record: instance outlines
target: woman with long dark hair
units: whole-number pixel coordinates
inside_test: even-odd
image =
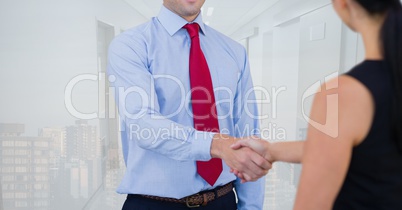
[[[247,140],[241,141],[231,147],[235,149],[246,146],[251,148],[258,152],[270,161],[301,162],[303,167],[295,205],[296,210],[354,209],[370,209],[381,210],[402,209],[402,8],[400,0],[333,0],[333,4],[336,11],[345,24],[362,35],[366,51],[365,61],[355,67],[348,73],[326,83],[315,97],[310,118],[316,122],[325,126],[314,126],[310,123],[306,142],[294,142],[272,143],[265,141]],[[338,106],[327,106],[327,97],[338,97]],[[242,173],[234,170],[238,176],[249,182]]]

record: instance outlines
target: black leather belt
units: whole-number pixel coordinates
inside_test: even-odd
[[[228,184],[221,186],[214,188],[216,189],[205,191],[179,199],[163,197],[154,196],[146,195],[135,195],[129,194],[128,197],[133,196],[141,196],[141,197],[160,201],[167,202],[180,203],[185,205],[189,208],[195,208],[207,205],[209,201],[210,202],[225,195],[226,195],[232,191],[234,186],[232,182],[228,183]]]

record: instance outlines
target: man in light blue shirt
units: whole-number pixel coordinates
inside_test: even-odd
[[[264,196],[264,180],[242,184],[230,171],[231,168],[242,172],[250,179],[256,180],[267,173],[271,164],[248,148],[233,150],[229,146],[239,138],[258,135],[258,115],[246,51],[241,45],[204,24],[199,11],[205,0],[165,0],[159,15],[147,23],[126,31],[115,38],[109,48],[108,74],[111,85],[116,88],[122,131],[123,154],[127,169],[124,177],[118,189],[118,193],[129,194],[123,209],[129,209],[147,202],[162,202],[165,209],[177,209],[198,204],[189,200],[202,199],[200,209],[217,209],[207,204],[216,202],[227,193],[225,189],[233,182],[238,201],[237,206],[238,210],[261,210]],[[197,131],[194,127],[191,104],[191,95],[189,75],[189,55],[191,40],[186,30],[181,27],[189,23],[197,23],[200,27],[199,35],[201,46],[209,67],[213,84],[220,129],[220,134],[211,132]],[[207,161],[213,158],[220,158],[224,161],[223,170],[215,184],[211,187],[197,172],[196,161]],[[231,210],[236,209],[229,204],[225,205]],[[168,205],[180,205],[176,207],[168,207]],[[200,194],[200,198],[195,195]]]

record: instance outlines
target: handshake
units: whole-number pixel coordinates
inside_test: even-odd
[[[211,156],[214,158],[220,158],[225,161],[227,165],[231,168],[231,172],[241,179],[243,183],[251,181],[255,181],[268,173],[271,168],[273,163],[277,161],[280,161],[292,163],[300,163],[303,155],[304,141],[292,141],[271,143],[254,136],[245,138],[236,138],[220,134],[216,134],[213,139],[211,147]]]
[[[242,183],[251,181],[255,181],[268,173],[268,172],[272,167],[272,165],[275,160],[270,151],[270,147],[272,144],[259,138],[254,136],[246,138],[236,138],[225,135],[220,134],[216,134],[213,139],[211,147],[211,156],[214,158],[221,158],[231,168],[231,172],[233,173],[242,180]]]

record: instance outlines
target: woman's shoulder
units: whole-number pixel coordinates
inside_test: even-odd
[[[342,75],[330,80],[321,87],[321,91],[316,95],[316,106],[321,103],[321,106],[326,106],[327,113],[330,106],[334,107],[332,112],[337,112],[337,121],[338,126],[337,130],[339,134],[353,141],[353,145],[359,145],[367,135],[371,126],[374,114],[375,104],[370,90],[358,80],[353,77],[346,75]],[[328,103],[336,103],[336,105],[331,105]]]

